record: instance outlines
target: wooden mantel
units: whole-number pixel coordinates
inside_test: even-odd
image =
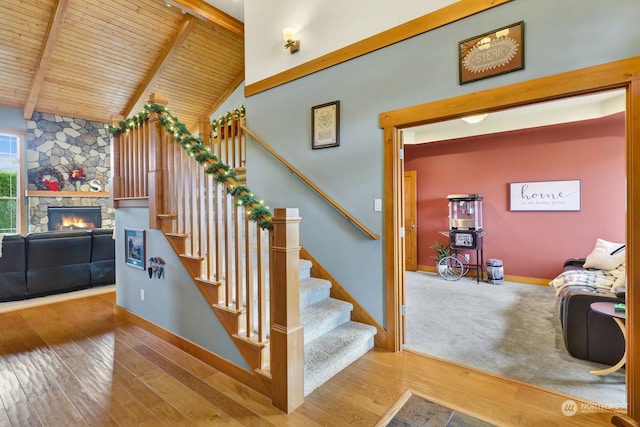
[[[109,197],[109,192],[97,192],[75,191],[60,191],[38,190],[26,190],[26,197],[95,197],[93,198]]]

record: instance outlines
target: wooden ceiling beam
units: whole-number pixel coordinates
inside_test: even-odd
[[[55,4],[54,9],[49,21],[42,46],[31,83],[28,97],[23,108],[23,118],[27,120],[31,119],[33,113],[48,69],[52,54],[68,8],[70,0],[57,0]]]
[[[140,100],[160,76],[165,68],[169,65],[170,61],[174,58],[178,50],[195,25],[197,21],[192,15],[186,15],[182,23],[169,46],[156,61],[144,81],[139,87],[128,103],[122,114],[124,117],[128,117],[137,112],[132,111]]]
[[[240,21],[207,3],[202,0],[166,0],[167,3],[177,7],[201,19],[209,21],[238,35],[244,38],[244,24]]]

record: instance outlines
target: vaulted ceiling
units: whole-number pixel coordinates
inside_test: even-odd
[[[112,113],[126,117],[139,112],[151,93],[160,92],[167,96],[171,112],[193,130],[201,117],[207,117],[244,80],[244,24],[201,0],[3,0],[0,16],[0,105],[22,109],[26,120],[36,111],[109,123]]]

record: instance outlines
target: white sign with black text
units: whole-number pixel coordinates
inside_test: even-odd
[[[581,207],[581,184],[580,180],[560,180],[558,181],[546,181],[524,182],[510,183],[510,211],[580,211]]]

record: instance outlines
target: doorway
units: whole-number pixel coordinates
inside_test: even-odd
[[[427,124],[478,113],[497,111],[547,100],[557,99],[615,88],[627,89],[627,109],[629,116],[626,126],[627,152],[627,280],[633,284],[638,273],[638,263],[633,262],[638,240],[640,236],[640,226],[631,221],[640,211],[640,198],[631,197],[640,183],[640,151],[632,149],[640,145],[640,62],[632,58],[502,87],[380,114],[380,124],[384,131],[385,177],[385,210],[390,213],[385,219],[385,232],[387,236],[398,236],[404,217],[402,202],[402,164],[401,155],[402,143],[399,130],[421,124]],[[385,242],[386,258],[386,278],[388,342],[389,348],[399,352],[402,347],[401,334],[402,314],[398,308],[404,283],[403,240],[398,238],[387,238]],[[632,417],[640,406],[640,398],[635,391],[638,376],[635,366],[639,366],[638,354],[635,350],[637,338],[633,332],[640,321],[634,315],[634,307],[640,304],[640,298],[631,286],[627,294],[628,324],[627,394],[629,412]]]
[[[415,170],[426,178],[419,180],[419,273],[405,272],[405,348],[595,402],[626,407],[624,371],[608,377],[606,385],[587,371],[601,367],[570,357],[563,344],[557,307],[558,298],[548,282],[559,273],[563,261],[570,257],[587,256],[597,237],[608,236],[617,242],[625,240],[625,153],[624,128],[625,90],[616,90],[493,113],[481,124],[469,125],[458,119],[442,124],[436,133],[445,139],[422,143],[431,133],[426,125],[424,137],[418,132],[405,138],[417,144],[404,144],[404,171]],[[466,192],[484,194],[485,253],[488,258],[504,258],[507,276],[505,286],[494,286],[482,281],[478,285],[472,277],[465,277],[457,282],[447,282],[436,275],[431,247],[434,242],[449,242],[441,234],[448,228],[446,195]],[[507,180],[555,177],[574,174],[582,183],[582,212],[509,212]],[[530,119],[525,130],[510,125],[520,116]],[[553,125],[536,116],[546,110],[552,111]],[[478,128],[478,136],[457,137],[456,128],[466,133]],[[451,126],[448,138],[442,135],[444,125]],[[502,127],[500,114],[509,118]],[[567,379],[565,383],[552,380],[561,376]],[[546,261],[537,255],[544,252],[548,256]],[[403,135],[414,129],[403,130]]]

